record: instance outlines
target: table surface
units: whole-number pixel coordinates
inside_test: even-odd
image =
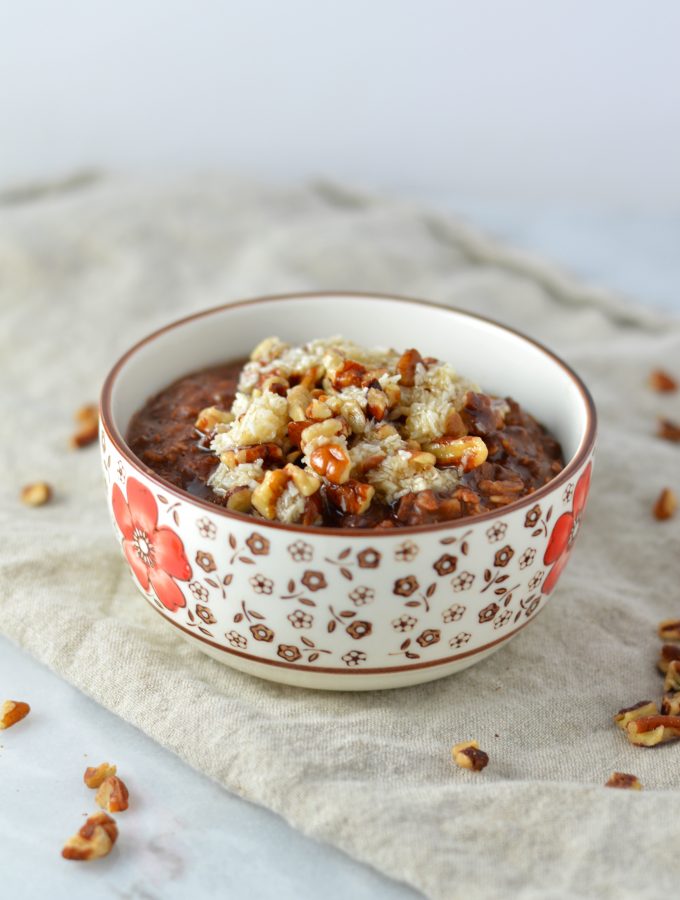
[[[3,897],[42,898],[48,885],[50,900],[77,900],[94,897],[149,900],[217,896],[258,900],[316,897],[397,900],[420,896],[414,891],[383,876],[334,849],[302,836],[276,815],[232,795],[75,689],[0,637],[0,700],[9,697],[28,701],[34,709],[27,721],[0,736],[0,833]],[[648,306],[680,312],[680,216],[549,208],[496,207],[470,199],[437,197],[424,199],[492,232],[516,246],[544,255],[594,284],[615,289]],[[104,760],[115,762],[130,787],[133,805],[125,815],[116,853],[92,866],[73,866],[58,856],[64,839],[78,829],[93,806],[91,793],[81,783],[84,767]]]

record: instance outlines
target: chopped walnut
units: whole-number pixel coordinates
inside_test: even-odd
[[[109,775],[101,784],[97,792],[95,799],[98,805],[109,812],[121,812],[127,809],[129,796],[128,790],[125,784],[121,779],[114,775]]]
[[[99,788],[104,781],[108,778],[116,775],[117,770],[115,765],[110,765],[107,761],[96,767],[88,767],[85,771],[83,777],[84,783],[90,788],[95,789]]]
[[[29,506],[35,507],[44,505],[49,502],[52,496],[52,491],[51,486],[46,482],[40,481],[25,485],[22,489],[20,496],[23,503]]]
[[[486,767],[489,761],[488,753],[480,750],[477,741],[474,740],[455,744],[451,751],[453,760],[459,767],[469,769],[473,771],[480,771]]]
[[[658,634],[661,639],[665,641],[675,641],[680,642],[680,619],[669,619],[661,622],[658,627]]]
[[[228,424],[233,421],[234,417],[231,413],[214,406],[203,409],[199,414],[195,423],[195,428],[199,431],[205,434],[209,434],[213,432],[218,425]]]
[[[669,715],[651,715],[629,722],[627,729],[627,735],[630,742],[639,746],[652,746],[680,739],[680,717]]]
[[[678,386],[676,380],[666,372],[662,370],[655,370],[650,373],[649,380],[649,385],[653,391],[664,393],[677,391]]]
[[[65,859],[81,861],[85,861],[103,857],[110,853],[118,837],[118,830],[115,822],[107,813],[101,812],[89,817],[78,833],[67,841],[62,851],[62,855]]]
[[[637,776],[630,774],[618,772],[614,772],[606,783],[604,787],[627,789],[638,790],[642,790],[642,785]]]
[[[450,438],[443,438],[425,445],[424,449],[434,455],[439,466],[461,466],[464,472],[468,472],[481,465],[486,461],[488,453],[487,447],[481,437],[472,437]]]
[[[664,685],[664,691],[669,692],[673,692],[680,691],[680,660],[676,659],[671,661],[665,674]]]
[[[667,693],[663,696],[660,707],[660,713],[663,715],[680,716],[680,691],[674,691],[676,692]]]
[[[680,425],[667,419],[660,419],[657,433],[660,438],[672,442],[680,442]]]
[[[661,647],[660,656],[657,664],[659,669],[663,674],[667,673],[671,662],[676,661],[680,661],[680,646],[672,644],[668,644]]]
[[[647,717],[658,714],[658,708],[656,703],[650,700],[643,700],[630,707],[621,709],[613,718],[618,727],[624,731],[626,731],[629,723],[643,717]]]
[[[653,507],[653,513],[655,518],[660,521],[667,520],[673,517],[677,509],[678,503],[676,494],[670,488],[664,488],[661,492]]]
[[[75,433],[71,436],[71,446],[76,449],[80,449],[89,445],[96,441],[98,437],[99,419],[98,410],[95,405],[84,405],[76,411],[74,416],[77,426]]]
[[[27,716],[30,711],[30,705],[21,701],[6,700],[0,708],[0,730],[8,729],[16,724]]]

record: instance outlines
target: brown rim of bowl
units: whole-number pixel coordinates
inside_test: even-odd
[[[597,414],[591,394],[574,370],[542,344],[516,330],[487,317],[433,302],[401,295],[380,294],[348,291],[320,291],[269,295],[228,303],[192,314],[162,327],[136,343],[117,361],[104,381],[100,401],[100,418],[109,440],[130,465],[166,492],[218,516],[250,523],[257,521],[258,527],[293,532],[299,535],[309,534],[363,537],[372,540],[383,537],[449,530],[497,518],[533,504],[570,479],[592,452],[596,439]],[[563,470],[544,486],[501,509],[459,519],[393,529],[357,529],[341,527],[299,526],[257,518],[247,514],[233,512],[195,496],[163,480],[132,453],[113,421],[111,410],[111,395],[113,386],[120,370],[135,352],[161,335],[196,319],[207,317],[231,308],[236,308],[268,302],[295,300],[310,300],[333,297],[362,297],[386,302],[425,306],[462,315],[492,325],[517,337],[538,349],[565,372],[576,386],[584,403],[587,418],[585,432],[576,452]]]

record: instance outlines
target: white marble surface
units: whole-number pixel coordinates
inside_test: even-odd
[[[272,813],[232,796],[133,728],[97,705],[0,637],[0,698],[24,699],[34,707],[31,716],[15,728],[0,734],[0,896],[9,900],[37,897],[64,900],[95,897],[152,900],[159,898],[228,896],[234,898],[315,898],[323,894],[326,900],[417,897],[415,892],[384,877],[335,850],[305,838]],[[461,214],[523,248],[542,253],[596,283],[623,291],[639,302],[680,312],[680,216],[625,215],[582,210],[493,208],[469,199],[438,199],[439,205]],[[58,853],[65,838],[79,828],[86,812],[93,810],[93,795],[82,783],[83,768],[106,759],[116,762],[131,791],[131,809],[118,817],[122,835],[112,856],[92,866],[64,862]]]

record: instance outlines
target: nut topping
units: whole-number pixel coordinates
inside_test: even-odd
[[[680,716],[680,692],[679,691],[664,694],[660,708],[661,715]]]
[[[626,731],[629,723],[643,717],[647,717],[658,714],[658,708],[655,702],[648,700],[643,700],[630,707],[621,709],[613,718],[618,727],[624,731]]]
[[[675,692],[680,691],[680,660],[676,659],[670,662],[665,675],[664,684],[664,691],[669,692]]]
[[[21,701],[6,700],[0,708],[0,731],[11,727],[26,717],[30,711],[30,705]]]
[[[658,634],[661,639],[665,641],[675,641],[680,642],[680,619],[669,619],[661,622],[658,627]]]
[[[103,857],[110,853],[118,837],[118,831],[115,821],[105,813],[101,812],[89,817],[78,833],[67,841],[62,851],[62,855],[65,859],[81,861],[85,861]]]
[[[631,721],[627,728],[627,735],[630,742],[640,746],[654,746],[658,744],[676,740],[680,738],[680,717],[669,715],[652,715]]]
[[[310,465],[318,474],[326,478],[331,484],[340,485],[348,481],[351,467],[351,460],[347,452],[341,445],[328,443],[318,447],[310,454]]]
[[[673,392],[677,390],[678,385],[675,379],[665,371],[661,370],[655,370],[650,373],[649,380],[649,385],[652,390],[659,392]]]
[[[680,442],[680,425],[667,419],[660,419],[659,421],[658,436],[663,439],[672,442]]]
[[[638,790],[642,790],[642,785],[637,776],[630,774],[618,772],[614,772],[606,783],[604,787]]]
[[[370,485],[351,479],[341,485],[330,484],[326,485],[326,495],[336,507],[344,513],[351,515],[360,515],[366,512],[369,507],[376,490]]]
[[[96,767],[88,767],[83,776],[84,783],[90,788],[95,789],[99,788],[106,779],[115,775],[117,770],[115,765],[110,765],[107,761]]]
[[[484,463],[487,458],[488,452],[485,442],[479,437],[463,437],[461,438],[443,438],[425,445],[424,449],[436,457],[438,466],[461,466],[466,473]]]
[[[77,426],[75,433],[71,437],[71,446],[76,449],[81,449],[96,441],[98,437],[98,431],[99,421],[98,410],[95,405],[84,405],[77,410],[74,416]]]
[[[670,488],[664,488],[661,492],[653,508],[653,513],[656,519],[661,521],[669,519],[673,517],[676,511],[678,504],[677,496]]]
[[[480,750],[477,741],[474,740],[455,744],[451,751],[453,760],[457,766],[475,771],[480,771],[486,767],[489,761],[488,753]]]
[[[424,365],[422,357],[418,351],[414,349],[410,349],[405,351],[396,364],[396,368],[400,375],[400,386],[405,387],[413,387],[415,384],[415,377],[418,364]]]
[[[34,507],[41,506],[49,502],[52,496],[52,491],[51,486],[46,482],[40,481],[25,485],[22,489],[20,496],[22,502],[26,505]]]
[[[129,795],[127,787],[121,779],[112,774],[103,781],[98,790],[95,799],[97,804],[102,808],[109,812],[121,812],[128,809],[128,803]]]
[[[659,669],[663,674],[667,673],[671,662],[675,660],[680,661],[680,646],[672,644],[666,644],[661,649],[660,656],[657,664]]]
[[[209,434],[213,432],[218,424],[228,424],[233,421],[234,417],[231,413],[220,409],[218,407],[212,406],[203,409],[199,414],[195,423],[195,428],[203,434]]]

